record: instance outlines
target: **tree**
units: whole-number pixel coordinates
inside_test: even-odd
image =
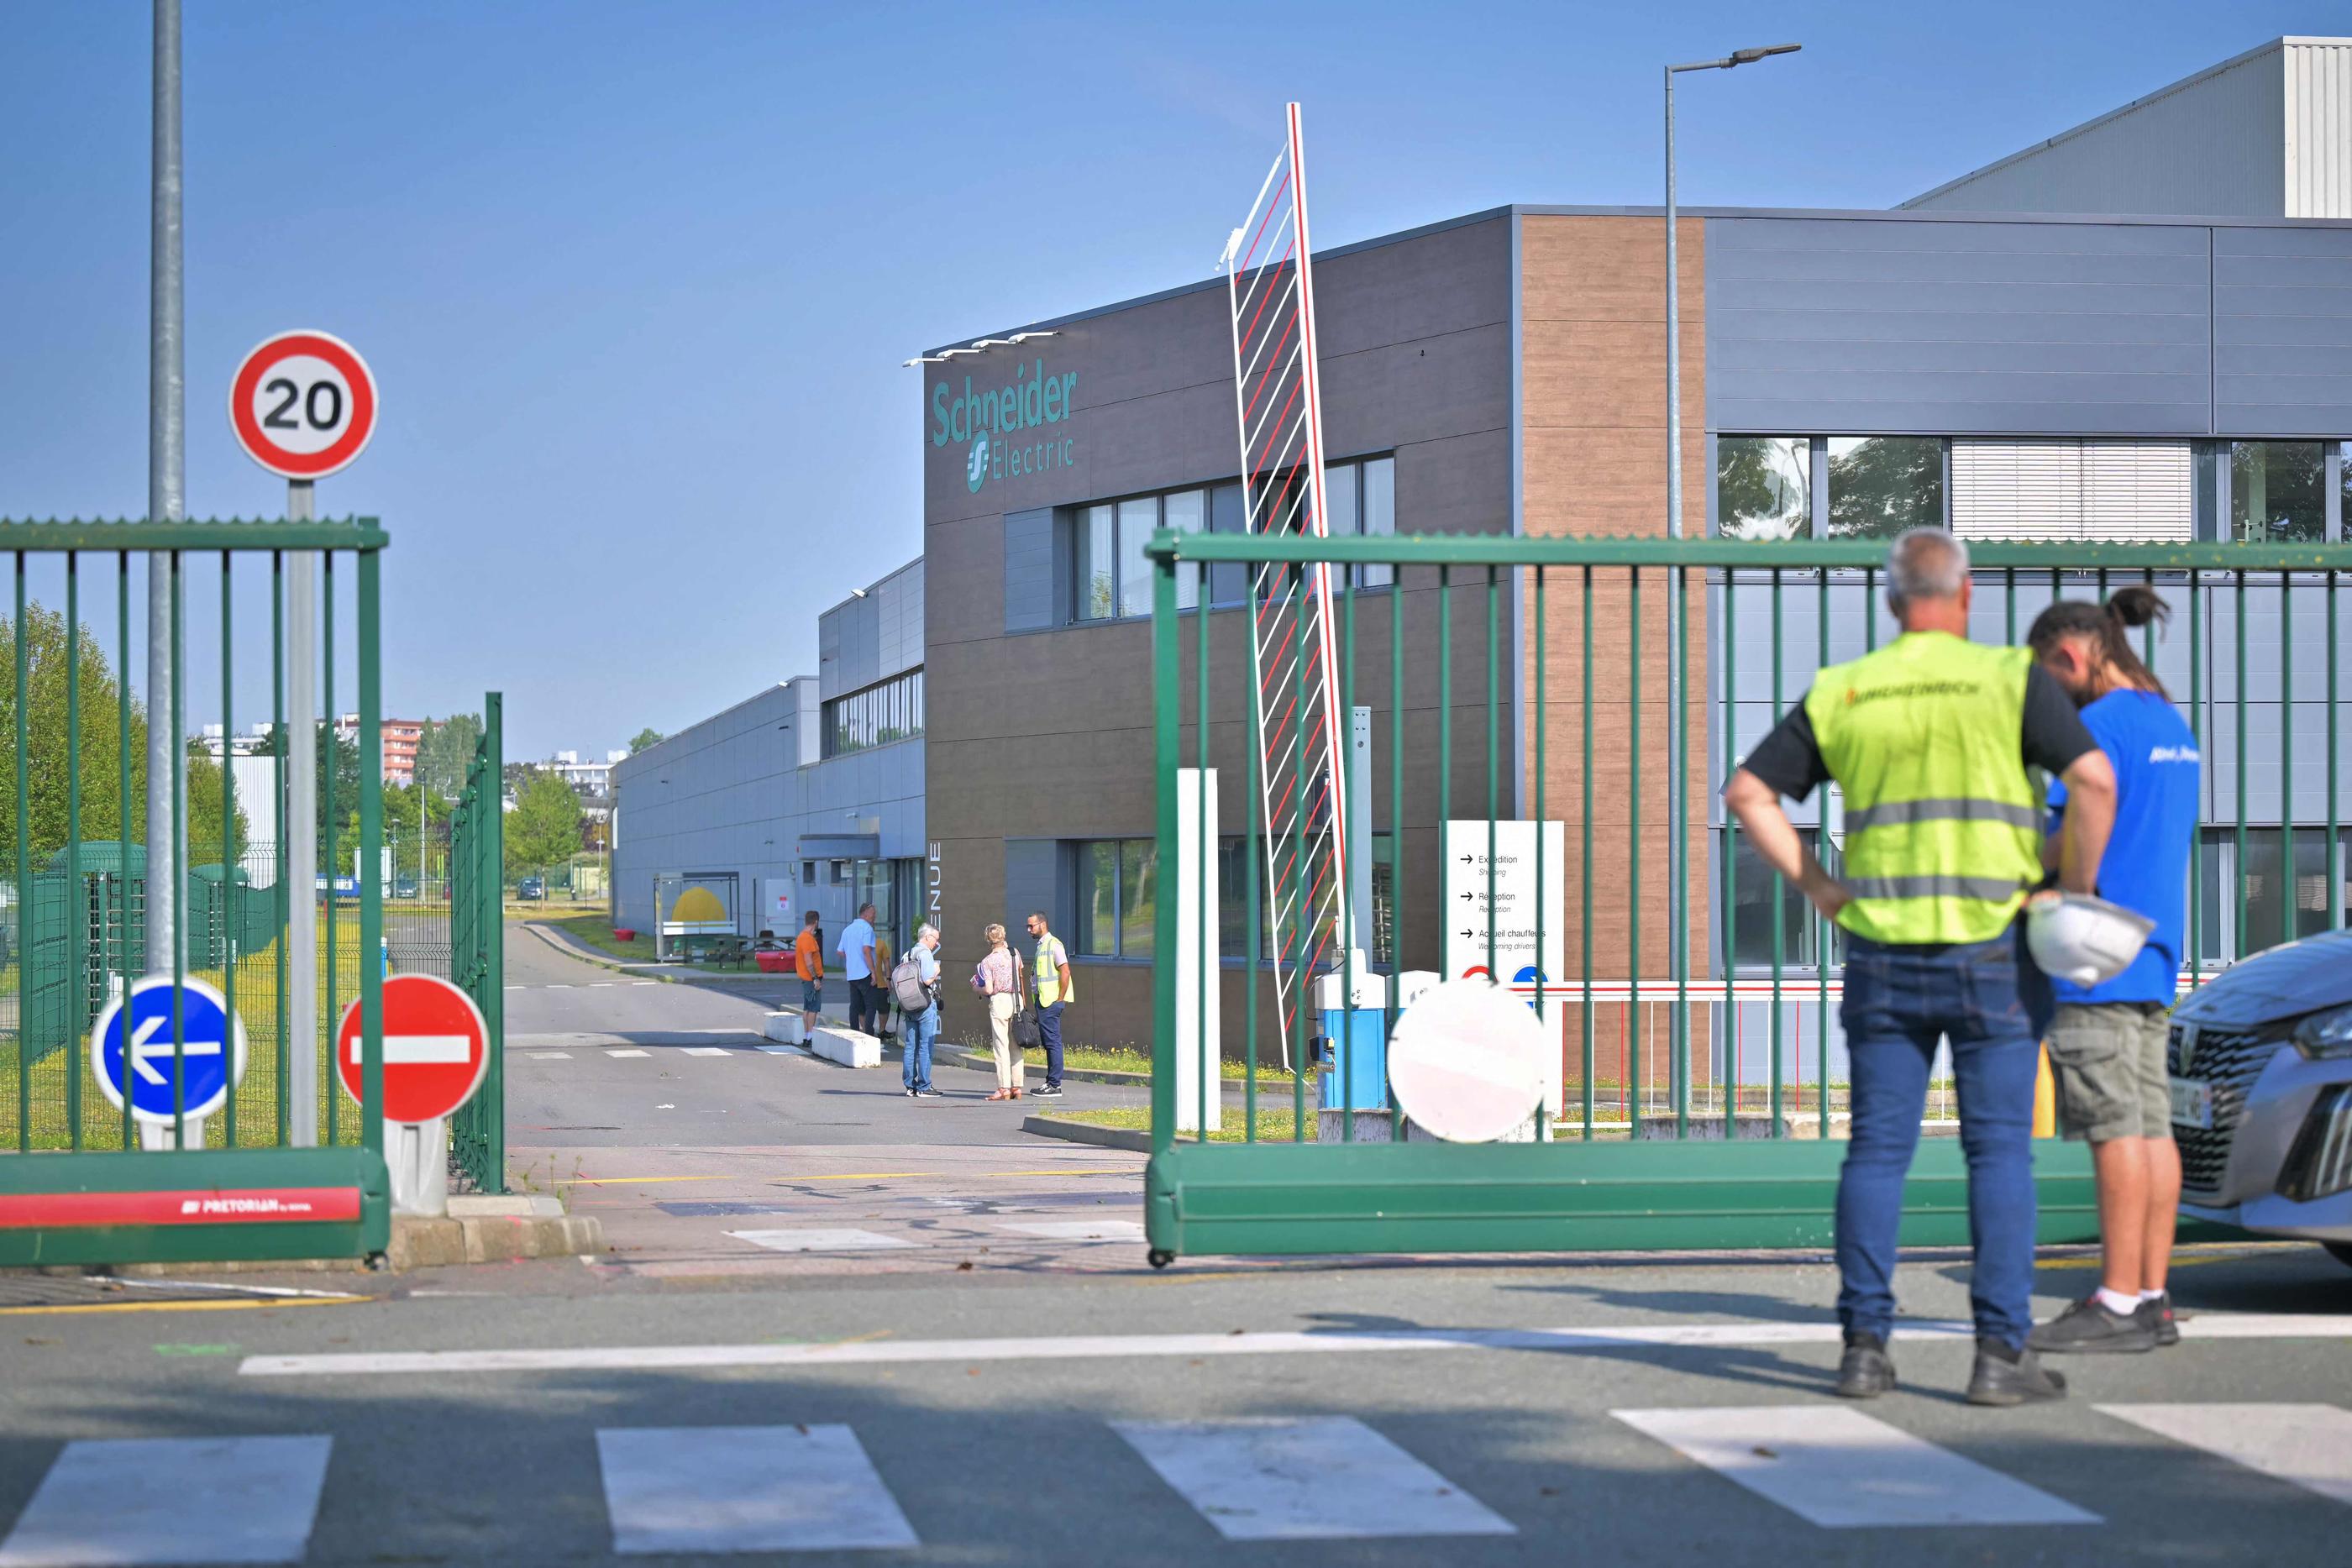
[[[509,871],[531,871],[568,862],[581,849],[581,810],[575,792],[562,779],[551,773],[536,771],[519,795],[517,808],[506,819],[504,837]]]
[[[643,752],[666,738],[661,733],[648,727],[642,729],[629,743],[630,754],[635,755]]]
[[[26,614],[26,836],[32,865],[44,866],[68,841],[72,779],[68,758],[77,748],[67,721],[68,642],[63,615],[32,603]],[[101,646],[89,626],[82,627],[72,656],[79,666],[79,830],[83,842],[117,841],[122,835],[121,688]],[[189,811],[184,825],[189,865],[214,863],[220,858],[222,788],[220,766],[198,746],[190,745],[184,767]],[[15,727],[17,716],[14,624],[0,618],[0,861],[14,867],[16,838]],[[131,838],[135,847],[144,843],[147,719],[144,706],[134,698],[130,710]],[[231,824],[231,852],[243,852],[251,804],[240,802]]]
[[[437,802],[455,801],[463,791],[470,766],[483,732],[483,721],[478,714],[457,714],[436,723],[428,718],[418,747],[416,779]]]

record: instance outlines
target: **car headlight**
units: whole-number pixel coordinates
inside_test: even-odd
[[[2298,1051],[2307,1059],[2319,1060],[2352,1057],[2352,1005],[2345,1005],[2315,1013],[2303,1019],[2293,1031],[2292,1040]]]

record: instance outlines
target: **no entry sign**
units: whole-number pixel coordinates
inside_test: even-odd
[[[263,342],[246,356],[232,383],[229,416],[245,452],[263,467],[291,480],[312,480],[337,472],[356,458],[371,438],[376,423],[377,395],[371,371],[355,350],[330,334],[308,330],[282,333]]]
[[[400,975],[383,981],[383,1113],[389,1122],[413,1124],[445,1117],[471,1099],[487,1070],[488,1031],[484,1017],[469,996],[446,980],[425,975]],[[337,1032],[336,1068],[342,1088],[355,1102],[361,1099],[362,1067],[361,1004],[355,1000],[344,1012]]]

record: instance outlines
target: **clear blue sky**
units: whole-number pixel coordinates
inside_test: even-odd
[[[1659,65],[1753,44],[1801,40],[1802,55],[1685,83],[1681,194],[1690,204],[1883,207],[2282,33],[2352,33],[2347,3],[1856,5],[841,5],[541,3],[331,5],[185,0],[190,510],[196,515],[278,515],[284,488],[236,452],[222,409],[235,361],[261,337],[298,326],[336,331],[370,357],[384,392],[383,429],[356,466],[320,486],[322,510],[382,516],[397,541],[387,567],[386,712],[439,715],[506,692],[509,758],[619,745],[646,723],[668,732],[814,663],[814,612],[918,551],[920,382],[899,362],[922,346],[1201,278],[1273,152],[1286,98],[1305,103],[1320,241],[1335,245],[1507,202],[1655,203],[1660,186]],[[0,1],[0,516],[138,515],[145,501],[149,8],[135,0]]]

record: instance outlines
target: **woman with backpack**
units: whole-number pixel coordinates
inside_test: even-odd
[[[991,1029],[991,1042],[998,1084],[989,1100],[1019,1099],[1024,1093],[1024,1056],[1012,1039],[1013,1024],[1022,1006],[1022,964],[1009,946],[1006,929],[1001,923],[990,923],[982,934],[990,947],[971,976],[972,989],[985,999]]]
[[[931,1050],[941,1022],[938,996],[940,969],[935,954],[940,933],[928,923],[918,928],[913,945],[890,972],[890,996],[902,1013],[902,1071],[908,1098],[932,1097],[940,1093],[930,1083]]]

